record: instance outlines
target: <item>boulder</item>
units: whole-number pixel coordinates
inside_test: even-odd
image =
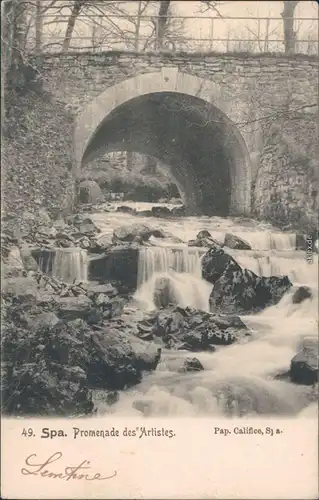
[[[144,217],[152,217],[153,215],[152,211],[150,210],[143,210],[145,211],[140,211],[136,213],[137,216]]]
[[[185,206],[181,206],[177,207],[173,207],[170,212],[171,212],[171,216],[176,217],[184,217],[186,214],[186,210]]]
[[[41,237],[49,239],[54,239],[56,236],[58,232],[58,230],[56,227],[44,226],[39,226],[37,232],[37,236],[36,234],[37,240],[40,236]]]
[[[105,200],[102,192],[99,185],[95,181],[91,180],[85,180],[80,183],[79,188],[79,199],[80,203],[91,204],[95,205],[96,204],[103,203]]]
[[[278,304],[283,297],[287,292],[293,285],[288,276],[279,276],[261,277],[254,275],[254,279],[256,280],[256,285],[254,289],[255,293],[255,297],[254,306],[257,311],[273,305]]]
[[[198,247],[211,248],[213,247],[217,249],[222,247],[223,243],[216,240],[215,240],[207,230],[203,230],[198,233],[196,238],[195,240],[191,240],[188,242],[188,246],[194,246]]]
[[[91,350],[91,358],[88,365],[88,382],[95,387],[106,388],[112,390],[117,390],[129,387],[141,381],[143,370],[154,370],[160,359],[160,349],[156,348],[151,348],[143,341],[130,337],[114,328],[110,328],[92,335],[91,340],[92,345]]]
[[[53,249],[39,248],[32,248],[31,251],[31,255],[32,257],[36,262],[40,270],[48,274],[51,274],[55,255],[55,250]]]
[[[290,288],[292,284],[287,276],[275,277],[277,276],[265,277],[260,277],[248,269],[244,269],[229,255],[221,249],[212,247],[204,256],[202,260],[202,277],[214,285],[209,299],[210,311],[225,314],[243,314],[256,312],[260,311],[269,306],[277,304],[283,296]]]
[[[196,239],[201,241],[208,242],[210,246],[224,247],[224,241],[221,239],[215,240],[217,239],[213,238],[211,234],[206,230],[202,230],[197,234]],[[206,245],[201,245],[204,246]]]
[[[94,235],[94,234],[99,232],[98,228],[95,225],[90,218],[85,218],[85,219],[81,221],[82,222],[78,224],[77,228],[79,232],[83,235]]]
[[[237,236],[230,233],[226,233],[224,242],[224,246],[228,246],[227,247],[232,249],[247,250],[251,250],[252,248],[250,244],[244,240]]]
[[[85,236],[86,237],[81,238],[78,243],[80,248],[87,250],[91,248],[91,242],[89,238]]]
[[[91,310],[93,305],[92,300],[85,295],[78,295],[80,296],[61,297],[58,299],[59,307],[59,317],[65,320],[71,320],[79,318],[86,318],[89,314]]]
[[[171,216],[172,215],[171,211],[168,207],[162,206],[154,206],[156,207],[152,207],[151,211],[153,216],[155,217],[159,217],[166,218]]]
[[[32,324],[31,326],[36,330],[41,328],[45,328],[49,327],[54,326],[60,321],[58,317],[52,312],[45,312],[40,314],[33,319]]]
[[[246,269],[235,269],[230,265],[215,283],[209,299],[210,311],[225,314],[246,314],[259,312],[269,306],[277,304],[292,285],[292,284],[287,276],[279,277],[260,277],[251,271]]]
[[[112,246],[113,245],[112,236],[111,234],[105,234],[98,237],[93,240],[91,240],[91,251],[94,253],[102,253],[109,250]]]
[[[6,263],[8,267],[12,270],[23,271],[24,269],[24,265],[20,252],[19,247],[15,246],[10,249],[7,259]]]
[[[105,294],[110,297],[115,297],[118,293],[116,289],[111,283],[98,284],[90,283],[88,284],[87,291],[88,295],[90,298],[95,296],[96,295]]]
[[[175,307],[167,310],[157,312],[150,321],[153,325],[151,333],[155,337],[159,337],[163,340],[165,347],[169,348],[189,350],[194,352],[203,351],[214,351],[216,345],[229,345],[250,336],[250,331],[238,316],[227,316],[215,315],[198,310],[189,308]]]
[[[74,226],[81,236],[85,235],[89,236],[94,235],[100,232],[100,231],[94,223],[91,218],[84,214],[76,214],[75,216],[71,216],[67,218],[67,221],[70,226]]]
[[[128,338],[133,350],[136,360],[136,364],[139,370],[144,371],[152,371],[156,369],[159,362],[161,358],[161,348],[158,348],[154,343],[145,342],[133,335],[129,335]]]
[[[315,384],[318,380],[318,338],[305,338],[301,343],[300,347],[300,351],[292,358],[290,366],[290,378],[292,382],[305,385],[310,385]]]
[[[133,208],[128,206],[119,206],[116,211],[118,212],[132,214],[136,214],[136,209]]]
[[[158,229],[149,226],[145,224],[135,223],[134,224],[124,225],[114,230],[113,235],[113,242],[117,243],[120,242],[132,242],[141,243],[147,241],[151,236],[158,237],[164,237],[164,232]]]
[[[198,359],[194,357],[193,358],[187,357],[189,358],[186,358],[182,366],[179,370],[182,373],[191,372],[195,372],[204,370],[204,368],[200,361]]]
[[[30,271],[37,271],[38,269],[38,265],[36,261],[32,255],[32,248],[31,248],[27,245],[22,245],[20,249],[20,252],[21,258],[23,262],[25,270]]]
[[[199,231],[196,237],[196,239],[201,239],[210,238],[212,237],[210,232],[207,230],[202,230],[200,231]]]
[[[219,279],[225,271],[227,267],[235,270],[240,270],[240,267],[230,255],[225,252],[221,248],[213,246],[209,250],[203,257],[201,262],[202,266],[202,277],[207,281],[213,284]]]
[[[167,276],[163,276],[157,278],[154,285],[154,305],[158,308],[165,308],[173,304],[177,305],[177,302],[174,294],[174,290],[172,284],[172,280]]]
[[[166,243],[178,244],[183,243],[184,243],[183,240],[178,237],[174,236],[172,233],[158,229],[156,229],[150,237],[148,241],[148,242],[152,243],[157,244],[159,239],[165,239]]]
[[[88,271],[89,279],[93,281],[98,281],[99,283],[114,282],[119,290],[127,289],[132,291],[136,289],[137,283],[138,264],[139,254],[139,248],[132,246],[121,246],[117,247],[113,247],[108,253],[90,259],[88,266]]]

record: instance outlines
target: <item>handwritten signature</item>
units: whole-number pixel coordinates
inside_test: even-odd
[[[117,475],[116,471],[111,475],[107,476],[103,476],[99,473],[92,471],[89,460],[82,461],[79,465],[73,466],[67,466],[61,467],[62,471],[60,472],[56,472],[50,471],[51,464],[60,460],[64,455],[60,452],[56,452],[44,461],[39,462],[35,460],[38,455],[34,454],[29,455],[25,460],[26,467],[21,469],[21,474],[39,476],[47,478],[60,479],[68,481],[72,479],[91,481],[98,480],[107,480],[113,478]]]

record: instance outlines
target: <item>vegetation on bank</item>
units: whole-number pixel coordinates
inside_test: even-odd
[[[154,203],[162,199],[180,198],[180,194],[176,185],[168,175],[158,169],[152,173],[144,172],[138,169],[129,170],[125,165],[115,165],[110,161],[102,164],[103,168],[99,167],[84,171],[82,175],[82,179],[93,180],[100,186],[102,191],[106,196],[110,193],[123,193],[123,199],[138,202],[147,202]]]
[[[72,163],[72,133],[73,121],[72,117],[66,110],[64,104],[56,101],[48,94],[39,89],[27,89],[22,92],[12,92],[7,106],[7,113],[1,147],[3,178],[3,211],[6,216],[21,218],[25,212],[31,212],[44,207],[55,217],[68,212],[72,208],[73,194]]]

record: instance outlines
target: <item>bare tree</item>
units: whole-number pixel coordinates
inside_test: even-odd
[[[285,54],[290,55],[294,53],[296,44],[296,33],[294,30],[294,16],[295,10],[300,0],[284,0],[284,6],[281,15],[283,22],[284,36]]]
[[[140,42],[141,21],[141,17],[150,3],[150,1],[145,1],[139,0],[138,3],[137,14],[135,22],[135,41],[134,39],[135,45],[135,50],[137,51],[139,50]]]
[[[202,12],[213,11],[217,16],[222,17],[219,8],[225,2],[216,0],[200,0],[200,11]]]
[[[251,27],[247,24],[243,24],[243,31],[233,31],[229,30],[227,34],[229,39],[231,38],[232,42],[228,44],[228,49],[232,51],[247,52],[257,52],[264,53],[269,51],[274,46],[270,47],[274,42],[271,37],[274,35],[278,36],[279,28],[278,23],[270,30],[270,24],[271,18],[269,17],[264,20],[265,22],[262,30],[261,20],[257,20],[256,27]],[[278,50],[281,50],[278,45]]]
[[[156,37],[157,49],[163,49],[163,46],[165,38],[165,28],[167,24],[170,4],[170,0],[161,0],[160,4],[159,9],[156,27]]]
[[[85,0],[75,0],[72,9],[70,16],[68,20],[67,27],[64,40],[63,42],[62,49],[64,51],[68,51],[76,21],[80,13],[82,8],[85,4]]]
[[[4,70],[4,81],[3,85],[10,87],[17,87],[22,84],[25,77],[26,58],[24,53],[26,36],[25,33],[28,26],[27,19],[27,11],[29,7],[28,2],[20,2],[17,0],[9,0],[3,3],[1,34],[1,40],[2,58]]]
[[[43,29],[42,27],[43,17],[41,5],[41,0],[36,0],[36,7],[35,28],[35,49],[37,54],[41,54],[42,42],[42,33]]]

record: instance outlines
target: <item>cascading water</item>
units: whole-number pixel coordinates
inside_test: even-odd
[[[248,251],[225,249],[242,266],[250,269],[260,276],[288,275],[294,285],[304,284],[310,286],[313,295],[299,304],[293,304],[292,299],[295,287],[290,290],[277,305],[269,308],[258,314],[241,318],[252,331],[252,341],[217,348],[215,352],[196,352],[195,356],[202,363],[204,371],[180,374],[179,370],[186,357],[192,357],[193,353],[186,351],[163,350],[160,363],[155,372],[144,376],[140,384],[122,394],[118,402],[111,407],[99,402],[98,413],[118,413],[122,415],[166,416],[173,415],[254,416],[267,415],[315,417],[317,413],[315,402],[318,397],[312,386],[301,386],[291,383],[283,375],[289,370],[291,358],[298,352],[300,341],[306,338],[317,339],[317,298],[318,261],[315,253],[311,266],[307,261],[305,253],[296,251],[296,238],[294,234],[277,233],[270,230],[259,230],[253,221],[248,221],[245,228],[230,219],[195,217],[176,220],[160,220],[160,227],[185,241],[195,238],[199,229],[207,229],[216,240],[223,241],[226,231],[235,234],[250,243],[253,249]],[[138,288],[135,295],[136,305],[141,309],[155,309],[156,289],[164,290],[172,301],[184,307],[189,306],[208,311],[208,300],[212,287],[201,278],[200,256],[207,250],[182,245],[162,244],[158,241],[151,244],[161,245],[142,248],[139,256],[138,277]],[[108,217],[107,224],[114,220],[114,227],[132,221],[132,216],[114,214]],[[141,218],[142,223],[149,224],[149,220]]]
[[[201,279],[200,250],[193,247],[174,248],[160,247],[145,247],[139,251],[138,278],[138,287],[151,278],[154,273],[166,273],[172,270],[176,271],[178,273],[189,273]]]
[[[169,294],[170,301],[184,307],[190,306],[204,310],[208,310],[208,301],[212,286],[208,283],[201,279],[201,264],[200,257],[203,251],[197,248],[184,246],[179,248],[155,247],[147,247],[140,250],[138,269],[138,289],[135,295],[135,299],[143,309],[155,309],[154,298],[156,292],[161,285],[165,285],[164,293]]]
[[[115,406],[111,408],[101,405],[99,412],[118,412],[122,415],[137,415],[142,413],[146,416],[186,415],[184,416],[201,415],[228,416],[235,417],[264,415],[297,416],[300,412],[304,416],[315,417],[315,409],[313,403],[306,412],[306,407],[317,398],[313,387],[305,387],[292,384],[284,380],[276,380],[276,376],[288,370],[291,359],[297,351],[300,341],[305,338],[316,338],[317,296],[295,305],[291,302],[292,292],[285,296],[279,304],[253,317],[242,317],[245,323],[253,329],[254,337],[252,341],[219,348],[215,353],[203,352],[195,354],[204,367],[204,371],[180,375],[178,371],[186,357],[193,355],[186,351],[167,351],[163,353],[162,361],[155,372],[145,377],[140,385],[124,394]]]
[[[233,234],[248,242],[255,250],[285,250],[283,251],[291,250],[295,250],[296,246],[296,234],[292,233],[277,233],[265,231],[266,232],[238,232],[234,231]]]
[[[76,247],[72,247],[70,248],[57,248],[53,259],[52,268],[52,276],[65,282],[82,281],[88,281],[87,258],[87,251]]]
[[[289,252],[264,252],[263,254],[260,252],[256,253],[251,251],[241,252],[243,251],[232,251],[230,252],[237,262],[243,267],[251,270],[260,276],[274,276],[287,275],[294,284],[310,284],[314,286],[316,285],[318,272],[318,262],[314,261],[310,266],[305,257],[305,254],[299,255],[301,253],[295,252],[294,258],[284,254],[289,254]]]

